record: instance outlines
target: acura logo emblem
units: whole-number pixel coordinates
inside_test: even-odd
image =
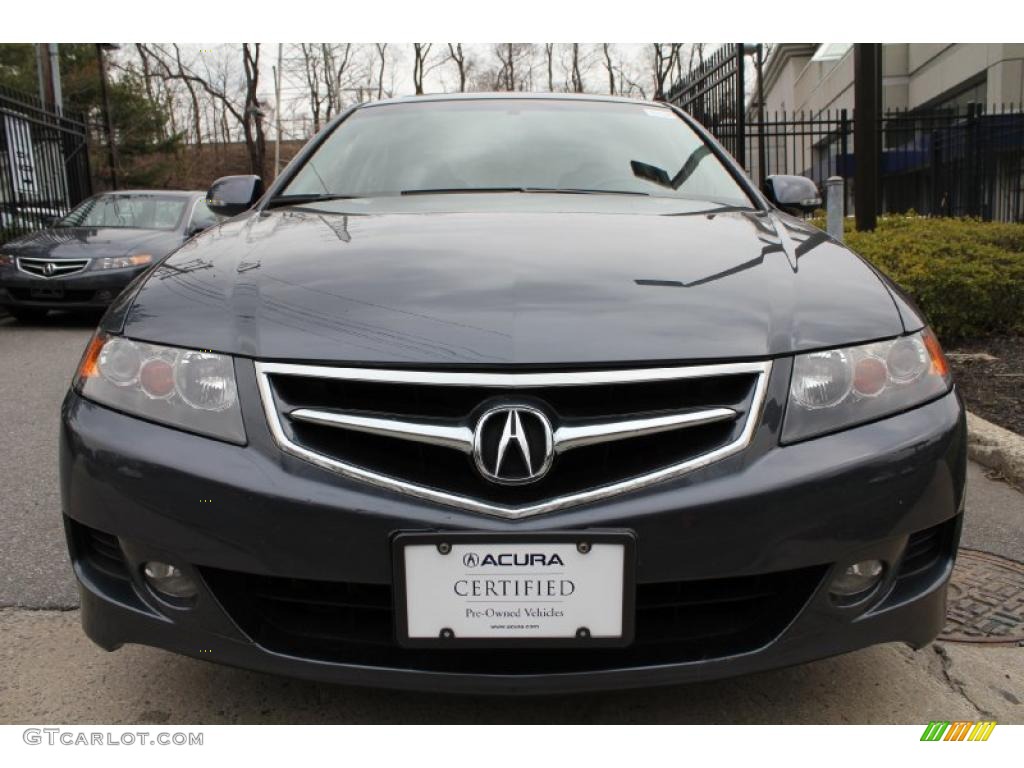
[[[473,456],[479,472],[487,479],[493,482],[508,485],[518,485],[539,481],[550,468],[554,456],[553,445],[553,431],[549,419],[539,410],[527,405],[506,405],[491,409],[483,414],[477,422],[474,435]]]
[[[57,268],[56,264],[52,262],[46,262],[43,266],[43,271],[44,275],[48,276],[52,276],[56,272]]]

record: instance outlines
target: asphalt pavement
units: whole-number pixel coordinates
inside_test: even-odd
[[[900,644],[885,645],[806,665],[729,680],[651,690],[536,699],[472,698],[356,689],[298,681],[223,667],[147,648],[127,647],[109,654],[92,645],[79,629],[76,592],[65,552],[57,479],[57,432],[60,403],[96,318],[55,317],[31,327],[0,317],[0,529],[0,722],[131,723],[557,722],[716,723],[924,723],[936,719],[995,719],[1002,723],[1024,723],[1024,648],[1002,645],[941,642],[916,652]],[[1024,562],[1024,495],[971,464],[963,545]]]

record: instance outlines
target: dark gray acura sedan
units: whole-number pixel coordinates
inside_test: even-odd
[[[921,314],[893,284],[841,244],[791,214],[818,204],[815,185],[798,177],[772,176],[762,193],[694,120],[669,106],[606,97],[512,96],[423,97],[363,105],[339,116],[312,141],[264,194],[257,177],[221,178],[208,193],[212,209],[235,217],[190,240],[117,299],[90,343],[64,404],[60,454],[63,508],[86,634],[106,650],[137,642],[231,665],[343,683],[464,692],[531,693],[656,685],[746,673],[896,640],[923,647],[939,632],[962,520],[965,476],[965,415],[940,347]]]
[[[101,309],[107,307],[132,280],[192,236],[218,222],[220,218],[207,207],[204,192],[146,191],[137,190],[102,193],[86,200],[48,228],[23,236],[0,246],[0,306],[19,320],[27,321],[40,319],[51,309]]]

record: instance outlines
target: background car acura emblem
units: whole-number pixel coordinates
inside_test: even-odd
[[[43,273],[47,276],[52,276],[56,271],[56,264],[52,262],[47,262],[43,267]]]
[[[548,471],[554,458],[553,441],[553,430],[550,422],[543,412],[531,406],[519,405],[506,405],[491,409],[483,414],[477,422],[474,434],[473,456],[479,472],[487,479],[493,482],[508,485],[526,484],[540,480]]]

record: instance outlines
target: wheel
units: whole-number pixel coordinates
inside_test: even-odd
[[[38,322],[46,317],[48,310],[42,308],[20,307],[9,306],[5,309],[9,313],[17,320],[24,323],[33,322]]]

